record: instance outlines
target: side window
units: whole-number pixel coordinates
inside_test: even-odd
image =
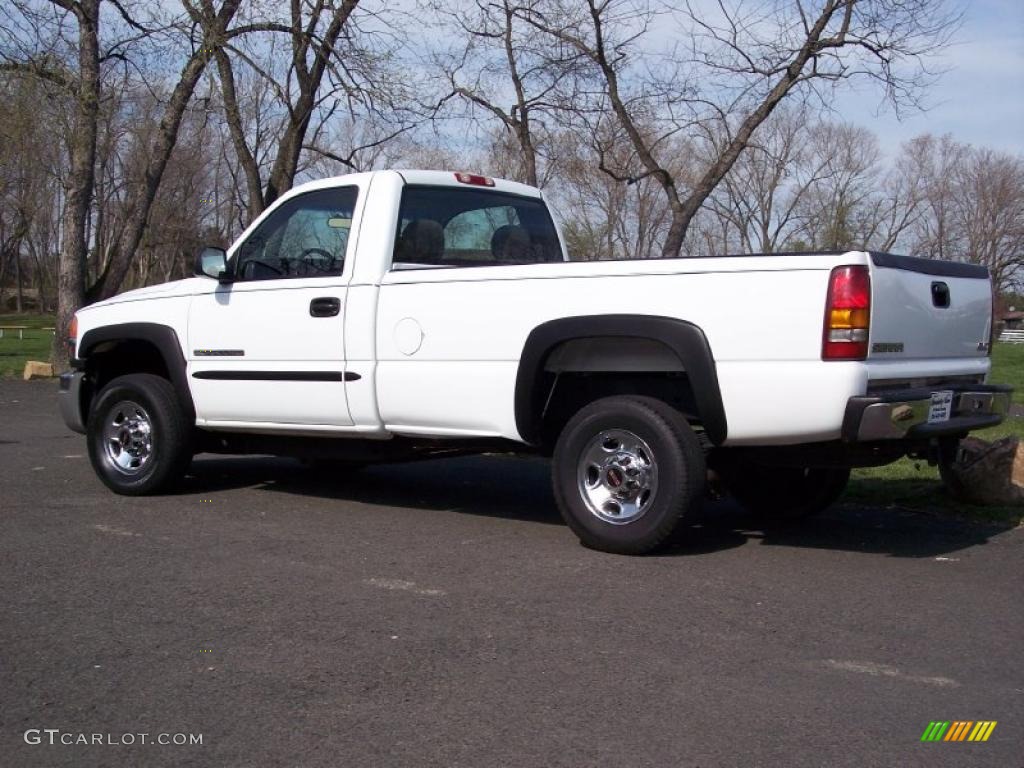
[[[407,186],[403,193],[394,258],[394,263],[410,265],[476,266],[561,261],[562,256],[556,232],[549,213],[541,200],[492,191],[451,187],[427,187]]]
[[[357,187],[340,187],[313,191],[287,201],[277,208],[241,245],[235,257],[235,278],[244,281],[291,278],[337,276],[342,273],[354,209],[358,194]]]

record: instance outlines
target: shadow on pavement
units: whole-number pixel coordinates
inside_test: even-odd
[[[975,522],[896,508],[867,507],[840,503],[819,516],[787,524],[767,525],[752,517],[730,499],[708,505],[704,522],[666,554],[681,555],[714,551],[716,541],[728,547],[735,537],[769,546],[821,549],[867,553],[909,558],[929,558],[984,544],[997,535],[1012,529],[1013,525]]]
[[[325,471],[309,469],[292,459],[206,456],[196,459],[179,493],[192,494],[251,487],[276,493],[377,505],[461,513],[564,526],[551,493],[549,463],[543,459],[501,456],[479,456],[371,466],[360,470],[341,467]],[[712,553],[754,542],[769,546],[795,547],[871,553],[910,558],[932,557],[987,543],[990,538],[1011,529],[1013,525],[974,522],[901,509],[857,506],[842,503],[818,517],[783,526],[764,526],[729,499],[705,503],[702,523],[684,531],[678,543],[655,556],[683,556]]]
[[[311,469],[294,460],[280,458],[206,457],[194,460],[190,474],[180,489],[181,493],[200,493],[252,486],[275,492],[376,505],[435,510],[454,510],[471,514],[562,525],[551,491],[547,461],[534,458],[492,457],[476,456],[393,464],[383,464],[357,469],[340,466],[334,469]]]

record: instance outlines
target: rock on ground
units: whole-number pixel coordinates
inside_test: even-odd
[[[951,493],[960,500],[970,503],[984,505],[1003,505],[1024,504],[1024,445],[1018,437],[1009,437],[991,443],[977,438],[969,437],[962,440],[956,460],[942,467],[942,474]]]
[[[23,377],[25,381],[42,378],[52,378],[54,373],[52,364],[46,362],[32,361],[27,361],[25,367]]]

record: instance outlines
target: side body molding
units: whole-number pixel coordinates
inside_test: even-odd
[[[195,409],[186,374],[186,363],[177,334],[171,327],[155,323],[140,323],[108,324],[91,330],[85,333],[80,343],[79,354],[81,358],[79,365],[84,366],[84,361],[100,345],[107,342],[132,341],[144,341],[153,345],[160,353],[176,392],[189,417],[195,419]]]
[[[692,323],[670,317],[620,314],[615,315],[582,316],[557,319],[539,325],[528,336],[520,359],[515,392],[515,416],[517,428],[522,438],[531,444],[538,441],[546,394],[544,383],[545,364],[553,350],[560,344],[569,340],[603,337],[612,337],[651,340],[665,344],[678,358],[689,379],[704,428],[711,441],[717,445],[723,444],[727,435],[727,423],[713,356],[707,340],[701,329]]]

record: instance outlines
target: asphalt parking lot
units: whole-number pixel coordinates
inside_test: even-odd
[[[1018,766],[1024,764],[1024,600],[1021,595],[1024,532],[903,512],[842,507],[798,529],[767,533],[751,528],[738,511],[726,504],[678,550],[654,557],[623,558],[580,548],[554,509],[545,463],[534,459],[472,458],[377,467],[346,476],[324,477],[281,459],[198,457],[180,494],[146,499],[117,498],[92,475],[82,438],[65,430],[56,411],[55,384],[2,381],[0,390],[0,765],[7,766]],[[986,743],[921,743],[922,731],[934,720],[998,721]],[[202,745],[126,744],[123,734],[202,734]],[[60,744],[64,734],[101,734],[118,743]],[[28,730],[37,730],[39,743],[25,743]],[[44,730],[60,729],[52,746]]]

